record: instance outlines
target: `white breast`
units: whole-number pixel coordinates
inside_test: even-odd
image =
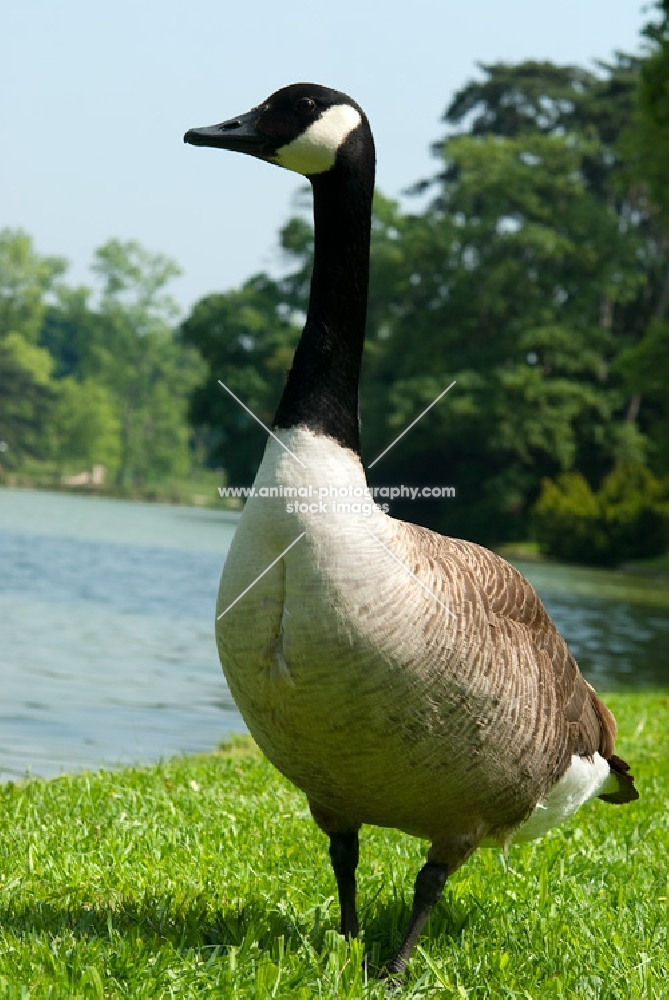
[[[318,801],[334,808],[341,802],[367,822],[395,826],[426,836],[431,832],[422,814],[435,810],[434,778],[429,763],[420,771],[419,760],[438,761],[440,720],[449,703],[436,694],[425,703],[421,693],[435,671],[434,652],[423,639],[423,623],[440,621],[444,644],[456,635],[457,623],[448,610],[454,599],[445,580],[415,582],[387,549],[416,569],[396,534],[398,522],[372,508],[371,498],[355,494],[367,487],[360,459],[328,439],[296,428],[278,434],[305,468],[273,441],[268,446],[255,483],[256,494],[286,486],[303,492],[298,498],[254,496],[247,502],[222,575],[217,610],[219,616],[304,531],[304,536],[216,624],[220,658],[233,695],[255,739],[276,767]],[[312,492],[331,487],[339,494],[321,499]],[[315,510],[286,511],[296,501]],[[442,797],[449,802],[448,774]],[[392,792],[388,794],[388,772],[393,774]]]
[[[441,829],[455,829],[475,821],[496,828],[495,800],[513,797],[518,780],[512,713],[496,711],[507,693],[503,672],[489,669],[498,653],[484,609],[474,590],[466,591],[459,574],[445,573],[435,560],[421,558],[405,525],[372,508],[360,459],[331,440],[294,427],[278,434],[292,454],[271,440],[255,481],[256,495],[247,502],[223,572],[217,608],[217,639],[220,657],[232,693],[251,732],[269,759],[316,802],[355,821],[395,827],[433,840]],[[596,753],[592,761],[574,757],[569,769],[523,825],[503,839],[531,840],[563,821],[603,787],[610,771],[607,762]],[[485,765],[474,766],[485,752]]]

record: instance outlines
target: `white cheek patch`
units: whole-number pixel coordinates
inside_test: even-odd
[[[298,137],[278,150],[274,160],[280,166],[307,176],[322,173],[333,167],[337,152],[348,136],[361,122],[360,113],[350,105],[340,104],[329,108]]]

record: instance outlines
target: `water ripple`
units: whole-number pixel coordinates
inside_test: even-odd
[[[218,661],[213,634],[214,606],[221,566],[234,529],[234,518],[213,512],[18,490],[0,490],[0,663],[2,691],[0,710],[0,780],[26,774],[54,775],[66,770],[148,761],[175,754],[210,749],[231,731],[243,731],[243,724],[229,694]],[[620,581],[615,575],[525,563],[521,568],[534,583],[588,678],[601,690],[630,686],[669,686],[667,596],[649,581]]]

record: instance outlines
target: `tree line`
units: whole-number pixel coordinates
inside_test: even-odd
[[[617,55],[592,69],[541,62],[487,65],[457,93],[443,115],[442,134],[434,143],[435,173],[415,183],[408,208],[377,193],[374,206],[368,327],[361,391],[364,460],[369,464],[454,378],[457,385],[370,471],[370,483],[455,486],[456,498],[393,503],[393,514],[490,545],[536,536],[547,550],[559,557],[603,564],[660,553],[669,542],[669,315],[669,0],[661,0],[646,34],[642,56]],[[264,447],[265,432],[219,388],[220,378],[267,424],[271,421],[306,311],[314,239],[308,212],[290,218],[279,235],[287,263],[282,277],[258,273],[236,289],[203,297],[183,323],[177,325],[165,290],[176,265],[135,245],[112,241],[96,253],[95,268],[103,286],[94,306],[89,292],[63,285],[63,261],[37,256],[26,235],[5,233],[0,242],[0,437],[14,441],[0,460],[21,462],[23,455],[97,459],[114,468],[117,481],[186,473],[195,460],[222,467],[233,486],[251,483]]]
[[[21,231],[0,231],[0,461],[5,472],[51,468],[61,473],[96,464],[107,467],[117,488],[188,474],[192,461],[192,432],[187,420],[188,394],[202,377],[206,367],[195,351],[180,344],[175,322],[178,310],[165,288],[179,272],[176,265],[162,255],[150,253],[136,243],[111,240],[96,251],[92,269],[98,280],[96,292],[86,287],[71,288],[63,279],[68,265],[62,258],[42,256],[36,252],[29,236]]]

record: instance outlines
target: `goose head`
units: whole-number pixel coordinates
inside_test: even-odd
[[[243,114],[209,127],[189,129],[184,136],[184,142],[194,145],[215,147],[244,153],[277,165],[311,179],[352,162],[360,168],[365,163],[374,170],[374,145],[368,121],[360,106],[344,93],[317,84],[297,83],[276,91],[262,103]]]
[[[372,203],[376,154],[370,126],[360,106],[344,93],[312,83],[296,83],[275,92],[262,103],[243,114],[208,127],[190,129],[183,138],[186,143],[241,152],[300,174],[309,179],[314,195],[314,261],[306,321],[274,420],[275,428],[288,429],[299,426],[329,437],[359,456],[360,450],[358,410],[358,387],[365,331]]]

